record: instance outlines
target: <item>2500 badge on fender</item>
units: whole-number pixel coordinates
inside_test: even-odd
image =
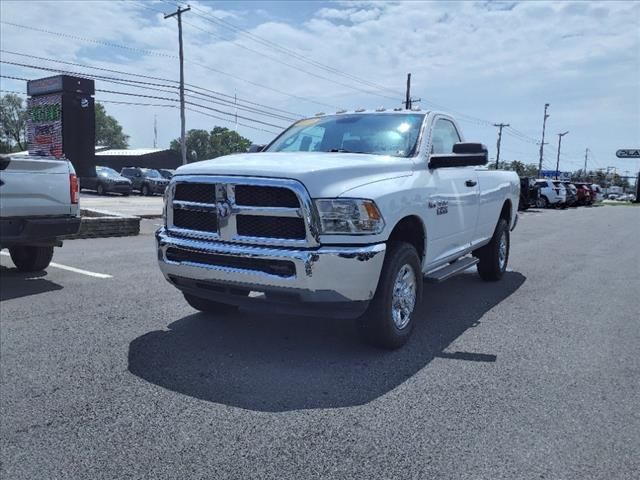
[[[166,279],[183,293],[187,302],[196,309],[214,314],[240,307],[315,315],[328,313],[340,317],[358,317],[365,339],[384,348],[396,348],[406,343],[414,326],[425,279],[439,282],[476,264],[482,280],[499,281],[508,266],[510,232],[516,225],[520,180],[514,172],[486,170],[487,152],[482,144],[465,142],[456,120],[445,113],[405,110],[340,113],[299,120],[282,133],[260,153],[238,154],[180,166],[165,193],[164,224],[156,234],[159,264]]]

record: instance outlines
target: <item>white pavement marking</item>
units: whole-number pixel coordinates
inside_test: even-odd
[[[97,278],[102,278],[104,279],[109,278],[113,278],[112,275],[94,272],[89,271],[73,267],[60,264],[53,262],[51,262],[49,266],[85,275]],[[7,252],[0,252],[0,255],[9,256],[11,255]]]

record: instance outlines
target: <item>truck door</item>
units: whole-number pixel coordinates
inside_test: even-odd
[[[429,263],[454,255],[470,247],[476,224],[479,208],[479,191],[476,167],[446,167],[431,170],[427,217],[431,238],[429,245],[428,259]],[[436,118],[432,131],[430,151],[435,154],[453,153],[453,144],[461,141],[457,128],[453,122],[445,118]]]

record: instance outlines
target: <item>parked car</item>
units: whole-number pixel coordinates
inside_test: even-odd
[[[555,185],[552,180],[546,179],[537,179],[536,184],[540,190],[540,195],[537,206],[541,208],[557,207],[566,205],[566,190]]]
[[[168,180],[170,180],[173,176],[175,174],[175,170],[171,169],[158,169],[158,171],[162,176],[164,178]]]
[[[163,194],[170,180],[165,179],[157,170],[137,167],[126,167],[121,170],[121,175],[131,180],[132,184],[132,189],[140,192],[140,194],[146,196],[156,194]]]
[[[125,196],[127,196],[131,193],[132,187],[132,182],[128,179],[120,174],[112,168],[101,166],[96,166],[97,177],[80,177],[80,188],[96,191],[98,195],[103,195],[107,193],[120,193]]]
[[[554,182],[555,185],[560,184],[565,188],[566,192],[566,205],[572,207],[577,205],[577,190],[576,186],[569,182],[564,182]]]
[[[580,182],[573,183],[577,189],[577,193],[578,205],[590,205],[593,203],[593,199],[594,193],[591,189],[589,184]]]
[[[364,111],[301,119],[278,136],[263,152],[230,155],[178,167],[165,197],[165,221],[156,234],[158,263],[167,281],[183,292],[186,301],[195,309],[214,314],[240,306],[359,318],[365,339],[385,348],[396,348],[407,342],[415,322],[415,313],[422,294],[423,280],[441,282],[476,265],[483,281],[498,281],[505,273],[509,257],[510,231],[516,227],[520,182],[515,172],[473,168],[487,164],[487,148],[477,143],[464,143],[459,124],[450,115],[434,112]]]
[[[593,203],[600,202],[602,201],[604,196],[602,190],[600,186],[596,184],[591,184],[587,186],[589,186],[591,190],[594,195],[592,195],[592,199]]]
[[[60,247],[63,243],[60,237],[77,233],[80,227],[79,190],[78,181],[72,164],[67,160],[49,157],[22,155],[0,156],[0,249],[8,248],[12,260],[18,270],[28,272],[44,270],[49,266],[53,255],[54,247]]]

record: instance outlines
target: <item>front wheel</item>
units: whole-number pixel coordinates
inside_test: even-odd
[[[189,305],[193,308],[202,312],[209,313],[227,313],[236,311],[238,308],[237,306],[213,301],[209,300],[186,293],[183,293],[185,299]]]
[[[422,294],[423,280],[419,256],[414,246],[403,242],[391,244],[387,251],[375,295],[366,312],[360,319],[360,325],[367,340],[374,345],[390,349],[398,348],[407,342],[414,324],[415,309],[421,298]]]
[[[9,248],[10,255],[13,262],[19,271],[28,272],[34,272],[46,269],[50,264],[53,254],[54,246],[46,246],[42,247],[36,246],[17,246]]]
[[[141,188],[140,192],[142,196],[147,196],[151,195],[149,186],[145,184],[143,184]]]
[[[510,240],[509,225],[505,219],[500,219],[491,240],[488,244],[473,253],[479,260],[477,268],[481,279],[487,281],[496,281],[501,279],[507,267],[509,257],[510,245]]]

